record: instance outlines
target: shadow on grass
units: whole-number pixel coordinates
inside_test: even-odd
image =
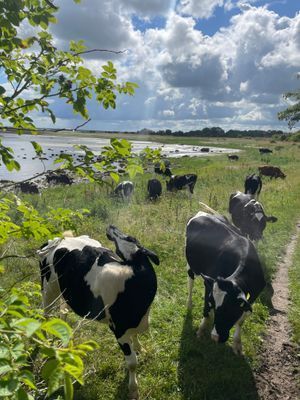
[[[228,344],[217,344],[211,341],[209,337],[199,340],[196,336],[196,332],[192,325],[192,315],[189,311],[185,319],[182,331],[179,354],[178,381],[182,395],[182,399],[187,400],[259,400],[252,372],[245,358],[236,356]]]

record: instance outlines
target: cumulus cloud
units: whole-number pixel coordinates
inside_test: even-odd
[[[202,1],[196,0],[180,0],[179,6],[178,7],[178,11],[183,14],[191,15],[198,18],[208,18],[212,16],[216,7],[220,7],[224,4],[224,0],[200,0]]]

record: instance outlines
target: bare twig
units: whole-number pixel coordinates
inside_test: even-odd
[[[88,119],[88,120],[74,128],[73,131],[78,131],[76,130],[84,126],[90,122],[91,120],[91,118]]]

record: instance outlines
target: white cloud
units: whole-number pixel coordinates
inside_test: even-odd
[[[163,110],[162,113],[162,115],[167,117],[170,116],[168,117],[173,117],[175,114],[173,110]]]
[[[224,4],[224,0],[180,0],[180,3],[178,9],[180,13],[190,15],[197,18],[208,18],[212,16],[216,7],[220,7]]]

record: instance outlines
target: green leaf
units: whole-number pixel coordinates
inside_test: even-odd
[[[0,96],[4,94],[6,91],[6,89],[2,86],[0,86]]]
[[[43,152],[43,150],[41,146],[36,142],[35,141],[31,141],[32,146],[33,146],[35,151],[38,156],[40,156]]]
[[[0,397],[12,396],[18,388],[19,384],[17,379],[11,378],[12,379],[4,380],[0,381]]]
[[[59,319],[55,319],[42,323],[41,329],[42,329],[48,333],[53,335],[57,337],[61,340],[64,345],[67,345],[72,335],[72,330],[69,325],[65,322]]]
[[[130,178],[132,179],[139,173],[143,174],[143,168],[139,165],[133,164],[131,164],[126,167],[126,171],[128,172]]]
[[[13,370],[12,366],[10,364],[8,359],[0,359],[0,376],[8,372]]]
[[[114,172],[110,172],[110,175],[113,180],[117,183],[118,183],[120,178],[118,174]]]
[[[74,390],[71,377],[65,371],[64,378],[64,391],[65,399],[68,400],[73,400]]]
[[[23,318],[16,321],[15,326],[17,326],[21,328],[25,333],[27,337],[30,337],[31,336],[41,327],[42,323],[32,318]]]

